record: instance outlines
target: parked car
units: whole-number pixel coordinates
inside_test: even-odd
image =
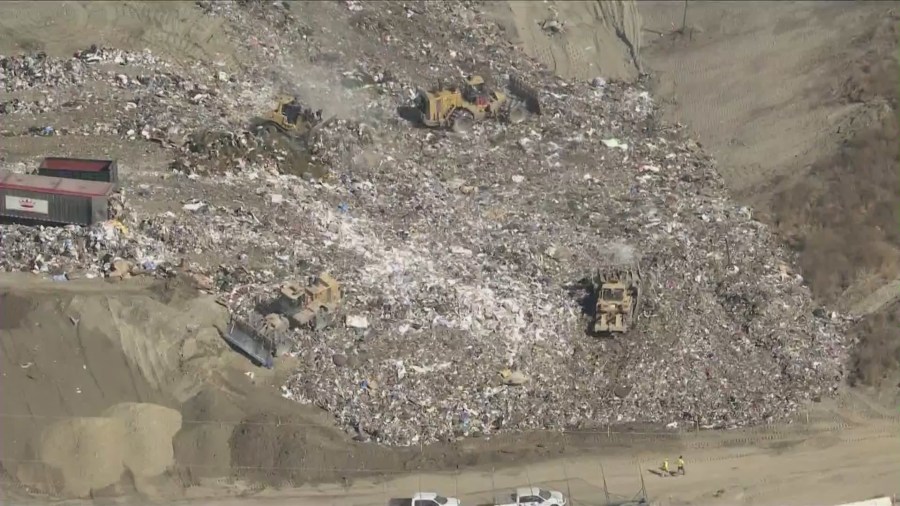
[[[568,503],[562,492],[535,487],[520,487],[508,496],[502,498],[502,500],[495,505],[497,506],[564,506]]]
[[[410,498],[391,499],[388,506],[460,506],[460,501],[456,498],[442,496],[433,492],[421,492],[414,495]]]

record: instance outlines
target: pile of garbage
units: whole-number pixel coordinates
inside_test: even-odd
[[[358,104],[360,113],[324,123],[309,141],[310,155],[329,177],[306,177],[283,170],[280,154],[257,158],[258,142],[241,131],[201,142],[204,120],[183,120],[176,127],[186,141],[166,143],[176,160],[220,160],[215,178],[184,165],[132,179],[122,226],[48,228],[0,227],[0,267],[6,270],[34,270],[57,274],[111,275],[118,259],[143,272],[187,272],[203,290],[218,294],[240,317],[259,320],[282,284],[327,270],[346,287],[336,323],[325,329],[290,329],[291,353],[301,358],[299,368],[283,388],[285,397],[322,407],[356,437],[392,445],[420,444],[474,435],[537,429],[562,430],[628,422],[733,427],[784,420],[803,401],[832,393],[840,382],[845,347],[842,318],[817,313],[791,256],[749,210],[732,203],[713,163],[681,129],[660,123],[652,98],[641,83],[567,82],[548,75],[505,43],[494,24],[482,23],[476,3],[425,2],[394,12],[400,3],[320,3],[330,15],[364,13],[358,33],[334,36],[371,37],[374,31],[386,44],[350,62],[346,54],[331,59],[333,99]],[[497,86],[517,73],[540,91],[542,114],[517,124],[484,121],[465,133],[416,128],[395,113],[420,85],[441,73],[462,75],[464,61],[489,56]],[[280,46],[257,44],[260,57],[244,77],[217,79],[198,95],[179,84],[214,71],[199,64],[189,69],[166,67],[168,86],[133,85],[144,97],[126,138],[155,140],[142,129],[168,133],[173,117],[200,117],[214,111],[225,125],[247,111],[235,105],[247,90],[275,95],[261,79],[264,65],[287,59],[294,45],[325,46],[326,34],[289,32]],[[604,339],[586,333],[592,317],[584,284],[609,253],[623,245],[635,252],[644,272],[644,305],[632,331],[622,338]],[[208,10],[253,27],[257,42],[268,37],[266,17],[229,3]],[[438,26],[441,15],[450,21],[443,43],[414,38],[417,30]],[[364,86],[341,86],[352,75]],[[419,75],[405,65],[419,61]],[[286,9],[259,4],[247,9]]]
[[[346,180],[350,211],[330,238],[361,261],[361,266],[330,267],[369,302],[364,310],[372,327],[323,341],[310,334],[296,349],[311,361],[286,387],[286,396],[327,408],[363,438],[394,444],[413,444],[509,430],[585,428],[597,425],[635,421],[727,427],[781,420],[805,399],[829,394],[841,380],[842,322],[814,317],[808,291],[789,267],[791,259],[765,226],[753,220],[749,210],[732,205],[714,167],[694,143],[672,130],[649,137],[644,129],[655,121],[648,93],[613,84],[599,89],[585,83],[547,89],[549,117],[539,125],[508,126],[484,123],[470,136],[421,133],[406,139],[413,148],[375,141],[391,170],[380,164],[359,165]],[[620,340],[600,340],[585,333],[589,320],[581,305],[587,294],[573,289],[615,245],[625,243],[641,253],[647,279],[644,311],[635,330]]]
[[[62,61],[47,57],[46,53],[36,53],[31,55],[11,56],[0,56],[0,80],[4,85],[4,91],[9,92],[38,88],[68,85],[81,85],[85,79],[85,65],[79,60],[73,59]]]
[[[180,147],[189,132],[202,128],[229,130],[244,127],[250,112],[258,108],[258,88],[250,82],[239,82],[232,76],[216,67],[175,65],[155,56],[150,51],[132,52],[103,47],[92,46],[67,58],[50,57],[42,53],[7,56],[0,55],[0,82],[4,83],[7,92],[37,89],[47,97],[42,99],[27,101],[15,97],[3,104],[4,114],[48,113],[71,109],[114,107],[116,112],[97,122],[76,125],[65,129],[65,134],[85,136],[114,134],[130,140],[141,139]],[[86,82],[105,84],[104,92],[95,92],[96,88],[84,86]],[[182,114],[181,104],[191,105],[194,110],[190,115]]]

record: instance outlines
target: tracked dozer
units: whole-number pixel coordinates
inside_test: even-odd
[[[518,78],[511,77],[509,87],[514,96],[488,89],[482,76],[469,76],[462,87],[439,85],[430,90],[418,89],[415,106],[419,114],[421,123],[428,127],[467,130],[473,123],[490,118],[504,119],[511,122],[521,121],[527,113],[540,114],[540,107],[537,93]]]
[[[322,273],[311,281],[306,287],[294,282],[289,282],[282,285],[280,300],[280,311],[286,315],[291,325],[295,327],[307,327],[311,326],[317,329],[322,329],[333,323],[334,314],[340,302],[341,294],[340,283],[327,273]]]
[[[635,265],[608,267],[599,269],[595,277],[595,287],[597,295],[594,328],[595,333],[626,333],[632,328],[640,307],[641,297],[641,276],[639,266]]]
[[[318,125],[322,122],[322,110],[314,111],[301,105],[295,97],[282,97],[277,102],[274,108],[261,116],[254,118],[251,122],[251,128],[273,128],[282,133],[297,137],[303,137],[307,135]]]

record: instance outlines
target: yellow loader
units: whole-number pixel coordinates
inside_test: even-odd
[[[482,121],[489,118],[498,118],[513,122],[520,122],[524,117],[526,112],[540,114],[540,107],[536,92],[516,79],[512,77],[510,88],[516,95],[524,97],[524,100],[513,98],[505,93],[487,89],[484,80],[481,76],[469,76],[462,87],[440,85],[430,90],[418,89],[415,101],[415,105],[421,124],[434,128],[450,128],[463,131],[468,130],[474,122]]]

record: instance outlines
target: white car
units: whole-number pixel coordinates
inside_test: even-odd
[[[496,506],[567,506],[567,500],[562,492],[535,487],[522,487],[516,489],[514,493],[509,496],[510,502],[502,504]]]
[[[418,493],[412,496],[411,501],[411,506],[460,506],[460,502],[457,498],[445,497],[433,492],[421,492],[423,493]]]

